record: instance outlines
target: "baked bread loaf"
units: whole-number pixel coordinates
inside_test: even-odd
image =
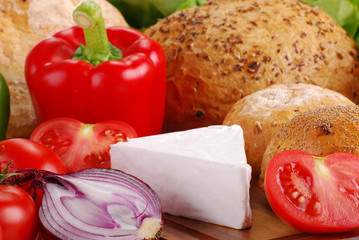
[[[24,76],[24,70],[25,60],[28,53],[35,44],[41,40],[52,35],[58,31],[76,24],[72,19],[72,11],[82,0],[66,0],[62,1],[40,0],[15,1],[5,0],[1,0],[0,5],[0,71],[4,76],[9,86],[10,93],[11,111],[9,126],[7,133],[7,138],[18,137],[28,137],[36,126],[35,116]],[[101,6],[106,24],[108,26],[128,26],[122,15],[118,10],[105,0],[93,0]]]
[[[263,158],[259,183],[261,187],[263,187],[266,168],[271,158],[276,154],[284,150],[295,149],[305,151],[313,155],[324,156],[334,153],[347,152],[359,155],[359,106],[334,106],[321,108],[303,113],[293,118],[282,127],[274,136],[268,145],[264,153]]]
[[[163,19],[145,31],[147,35],[160,43],[165,51],[167,63],[167,103],[163,131],[168,132],[222,123],[227,113],[236,101],[252,93],[265,88],[276,83],[308,83],[337,91],[356,103],[359,98],[358,60],[355,42],[349,36],[330,16],[320,9],[295,0],[210,0],[207,4],[177,12]]]
[[[287,122],[295,116],[308,111],[327,106],[344,105],[355,105],[352,101],[337,92],[317,86],[306,84],[291,84],[287,85],[279,84],[275,85],[248,95],[235,103],[223,121],[223,125],[230,125],[237,124],[242,127],[245,141],[245,149],[248,163],[252,166],[252,172],[254,176],[259,176],[261,169],[263,154],[268,144],[275,133]]]

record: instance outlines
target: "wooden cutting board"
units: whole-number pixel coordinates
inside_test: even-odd
[[[267,202],[264,192],[259,188],[257,179],[252,179],[250,192],[252,215],[252,227],[245,230],[238,230],[216,225],[170,215],[166,214],[164,216],[164,226],[161,240],[242,240],[255,240],[276,239],[281,240],[290,239],[288,240],[297,239],[309,240],[314,239],[359,239],[359,229],[344,233],[339,234],[317,235],[306,234],[298,231],[288,225],[279,219],[272,210]]]

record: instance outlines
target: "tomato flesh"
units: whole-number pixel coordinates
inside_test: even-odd
[[[111,166],[109,151],[110,145],[121,141],[125,141],[129,138],[137,137],[135,130],[128,124],[118,121],[107,121],[94,124],[86,124],[71,118],[55,118],[39,125],[33,132],[30,139],[44,145],[56,153],[62,160],[65,165],[67,172],[73,172],[88,168],[110,168]]]
[[[295,150],[288,150],[280,153],[273,157],[267,167],[265,179],[265,192],[269,203],[274,211],[280,218],[300,231],[311,233],[328,233],[348,231],[359,227],[359,157],[353,154],[341,153],[333,154],[326,157],[317,157],[301,151]]]
[[[317,207],[319,203],[316,196],[313,192],[311,187],[313,181],[310,172],[303,168],[297,164],[287,164],[279,170],[279,183],[281,187],[283,192],[290,200],[295,206],[304,211],[308,214],[313,215],[318,215],[319,213]]]

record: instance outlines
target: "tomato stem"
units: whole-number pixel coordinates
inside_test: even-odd
[[[77,6],[73,12],[73,18],[77,25],[83,28],[84,34],[85,36],[86,46],[81,45],[76,51],[73,58],[83,60],[89,62],[94,65],[98,65],[102,62],[109,60],[116,60],[121,59],[122,55],[121,51],[109,43],[105,26],[100,6],[96,3],[92,1],[84,1]]]
[[[5,181],[6,180],[11,177],[16,175],[20,175],[20,173],[8,173],[8,172],[10,168],[10,166],[12,162],[10,159],[10,161],[7,165],[5,169],[0,171],[0,184],[3,184]],[[2,155],[5,153],[0,154]],[[3,147],[4,149],[4,146]]]

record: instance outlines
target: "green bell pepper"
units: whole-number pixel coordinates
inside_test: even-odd
[[[10,95],[8,86],[2,74],[0,72],[0,141],[5,140],[6,138],[6,131],[7,131],[10,114]]]

